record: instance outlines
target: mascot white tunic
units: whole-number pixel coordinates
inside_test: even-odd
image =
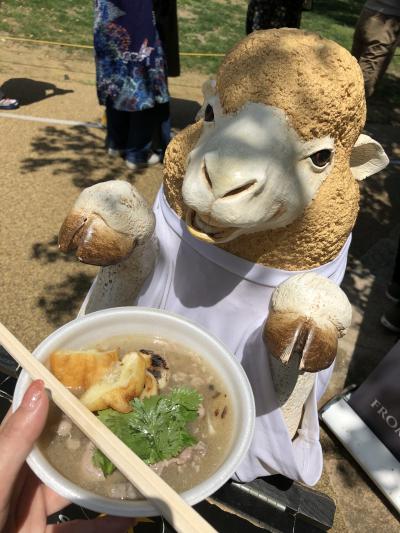
[[[260,476],[278,473],[314,485],[322,471],[317,405],[331,374],[338,338],[344,334],[351,321],[351,306],[338,285],[343,279],[351,236],[358,209],[359,189],[356,181],[384,168],[388,161],[380,145],[361,133],[365,118],[365,102],[361,72],[355,60],[339,45],[303,31],[286,29],[256,32],[239,43],[226,57],[219,70],[216,82],[205,83],[202,119],[179,134],[170,144],[166,155],[164,187],[157,196],[153,213],[131,184],[118,181],[98,184],[82,192],[60,231],[60,246],[63,251],[76,250],[79,260],[103,266],[83,305],[83,312],[119,305],[138,305],[166,309],[197,322],[220,339],[241,362],[251,382],[256,402],[256,430],[250,450],[236,473],[237,480],[248,481]]]

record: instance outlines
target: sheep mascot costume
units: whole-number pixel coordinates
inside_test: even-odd
[[[318,481],[322,468],[317,405],[331,374],[338,341],[351,323],[351,305],[339,286],[344,275],[352,230],[359,209],[359,181],[383,169],[389,163],[381,145],[362,133],[366,111],[363,77],[356,61],[342,46],[311,33],[292,29],[257,31],[241,41],[223,60],[215,81],[205,82],[201,119],[178,134],[169,145],[165,159],[164,183],[151,210],[133,186],[123,181],[102,182],[83,191],[61,227],[59,240],[61,251],[75,250],[79,260],[102,267],[84,303],[84,313],[120,305],[137,305],[165,309],[191,319],[219,338],[243,365],[253,388],[256,405],[256,426],[252,445],[234,476],[238,481],[250,481],[257,477],[278,473],[311,485]]]

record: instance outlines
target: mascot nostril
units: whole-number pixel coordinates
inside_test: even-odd
[[[212,191],[212,189],[213,187],[211,179],[209,174],[207,168],[205,160],[204,159],[202,168],[203,172],[203,175],[207,184]]]
[[[255,180],[250,180],[249,182],[241,186],[237,187],[230,191],[229,191],[222,196],[222,198],[226,198],[228,197],[237,195],[249,189],[258,182]]]
[[[355,58],[338,44],[302,30],[283,29],[254,32],[237,44],[223,60],[215,82],[210,80],[203,85],[204,103],[198,115],[199,121],[175,135],[166,152],[163,186],[156,199],[153,213],[133,187],[120,181],[102,183],[81,192],[74,211],[99,214],[111,232],[108,239],[96,241],[109,265],[101,269],[83,307],[85,312],[120,305],[160,306],[197,322],[223,342],[243,365],[252,386],[257,408],[256,429],[250,449],[235,475],[241,482],[276,473],[313,485],[322,472],[322,455],[319,437],[317,404],[329,381],[339,339],[351,324],[351,305],[339,286],[344,275],[352,230],[358,213],[359,181],[383,169],[389,161],[380,144],[362,133],[366,112],[363,78]],[[90,243],[85,240],[79,216],[66,221],[62,248],[66,250],[76,232],[81,254],[91,257]],[[116,255],[109,245],[117,235]],[[117,254],[122,258],[116,266],[110,264]]]

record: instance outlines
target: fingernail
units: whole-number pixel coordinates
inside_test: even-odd
[[[29,387],[26,392],[24,396],[22,401],[21,406],[25,409],[32,411],[36,409],[43,395],[44,391],[44,382],[41,380],[35,380]]]

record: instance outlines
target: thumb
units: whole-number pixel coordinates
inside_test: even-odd
[[[0,503],[4,505],[10,496],[12,491],[13,485],[26,458],[43,429],[46,421],[49,403],[47,395],[44,389],[44,383],[40,380],[35,380],[27,390],[18,409],[7,417],[0,428],[0,475],[1,479],[0,498]]]

